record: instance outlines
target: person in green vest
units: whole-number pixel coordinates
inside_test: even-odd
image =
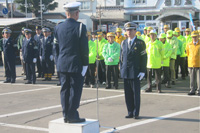
[[[145,45],[146,44],[151,41],[150,35],[150,31],[154,29],[152,27],[148,27],[147,30],[147,34],[144,41],[145,41]]]
[[[175,31],[178,33],[177,37],[181,42],[182,40],[182,51],[180,57],[180,65],[181,71],[182,79],[185,80],[185,67],[186,63],[185,60],[187,59],[185,59],[187,55],[185,51],[186,51],[186,41],[185,37],[181,35],[181,32],[179,28],[177,27],[176,29],[175,27]],[[177,69],[177,73],[178,71],[179,66]]]
[[[144,27],[143,34],[141,36],[143,39],[144,41],[147,34],[147,27]]]
[[[164,53],[164,47],[162,43],[158,40],[157,39],[157,33],[155,29],[150,31],[150,36],[151,40],[150,42],[146,44],[147,60],[147,76],[148,88],[146,88],[145,92],[152,92],[152,71],[156,72],[155,73],[156,86],[158,93],[161,93],[161,63],[163,59]]]
[[[97,53],[96,44],[91,40],[92,38],[92,36],[90,32],[87,32],[89,49],[89,64],[86,74],[85,78],[85,82],[84,87],[89,87],[89,84],[91,88],[94,88],[95,84],[95,77],[96,63],[95,64],[96,60],[96,57]]]
[[[136,33],[137,38],[143,40],[143,41],[145,40],[141,37],[141,33],[142,32],[138,31]]]
[[[170,68],[169,70],[170,63],[170,59],[172,52],[172,47],[166,40],[166,35],[167,34],[163,33],[161,35],[160,33],[159,40],[163,43],[164,47],[164,54],[162,63],[163,73],[164,71],[163,79],[161,84],[165,84],[165,87],[170,88],[171,88],[170,83],[170,77],[169,72]]]
[[[187,46],[191,41],[192,43],[191,30],[190,28],[186,28],[185,32],[186,46],[187,48]],[[186,61],[185,65],[186,63],[185,68],[185,74],[187,77],[189,73],[188,70],[188,58],[186,55],[186,58],[185,63]]]
[[[168,25],[164,25],[164,33],[167,34],[167,31],[170,29]]]
[[[101,84],[106,85],[106,79],[105,70],[106,72],[105,67],[105,65],[104,58],[102,54],[103,53],[103,49],[104,45],[108,43],[108,41],[102,37],[102,32],[100,32],[96,33],[98,34],[97,36],[97,40],[94,41],[97,47],[97,60],[96,60],[98,71],[97,69],[98,73],[98,79]]]
[[[172,85],[175,85],[175,62],[177,55],[178,43],[178,39],[174,36],[173,35],[173,31],[172,30],[168,30],[167,33],[167,41],[172,47],[172,52],[170,62],[170,67],[171,77]]]
[[[25,38],[25,34],[24,31],[25,27],[22,27],[20,35],[18,36],[17,43],[18,50],[20,51],[20,58],[22,66],[22,75],[26,75],[26,69],[25,64],[23,60],[22,49],[22,43]]]
[[[106,66],[106,85],[107,83],[106,89],[110,89],[111,87],[111,74],[113,77],[114,81],[114,85],[115,89],[118,89],[118,82],[119,68],[118,68],[120,53],[120,44],[119,44],[113,40],[115,40],[115,34],[111,32],[109,32],[108,34],[107,32],[108,42],[108,43],[104,45],[103,51],[102,55],[103,55]]]

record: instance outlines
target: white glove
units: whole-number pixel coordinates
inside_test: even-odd
[[[42,61],[42,56],[38,57],[40,58],[40,61]]]
[[[145,74],[146,73],[140,72],[138,76],[136,76],[140,79],[138,80],[142,80],[144,78]]]
[[[50,60],[53,61],[53,55],[50,55]]]
[[[88,66],[83,66],[82,73],[81,71],[82,76],[86,76],[85,75],[87,71]]]
[[[35,58],[33,58],[33,63],[36,63],[37,61],[37,59]]]
[[[113,59],[109,57],[108,60],[109,62],[113,62]]]

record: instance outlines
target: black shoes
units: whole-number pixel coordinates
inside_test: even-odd
[[[188,95],[195,95],[195,92],[189,92]]]
[[[134,117],[133,114],[132,114],[125,116],[125,118],[133,118]]]
[[[61,83],[57,83],[57,86],[61,86]]]
[[[15,83],[15,81],[11,81],[11,83]]]
[[[106,89],[111,89],[111,86],[107,85],[109,86],[106,86]]]
[[[175,81],[172,81],[172,85],[175,85]]]
[[[139,119],[139,116],[134,116],[134,119]]]
[[[77,119],[64,119],[64,122],[67,123],[78,123],[85,122],[85,119],[84,118],[81,118]]]
[[[11,81],[7,80],[2,83],[11,83]]]
[[[33,84],[29,81],[24,84]]]
[[[152,89],[148,88],[144,90],[146,91],[144,92],[152,92]]]

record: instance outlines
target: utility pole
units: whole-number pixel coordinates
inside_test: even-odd
[[[8,0],[6,0],[6,7],[8,11]],[[9,13],[8,12],[6,16],[7,16],[8,19],[9,17]]]
[[[101,17],[102,13],[101,8],[101,4],[98,11],[99,18],[99,22],[100,30],[100,32],[102,27],[101,26]]]
[[[13,0],[11,0],[11,18],[13,18]]]
[[[25,0],[25,7],[26,19],[27,17],[27,0]]]
[[[41,14],[41,26],[43,26],[43,21],[42,8],[43,8],[42,4],[42,0],[40,0],[40,8],[41,12],[40,10]]]

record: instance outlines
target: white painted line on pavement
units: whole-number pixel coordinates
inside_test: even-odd
[[[27,129],[31,130],[42,131],[47,132],[50,130],[46,128],[35,127],[29,126],[18,125],[14,124],[0,123],[0,126],[7,127],[19,128],[23,129]]]
[[[144,92],[140,94],[148,95],[152,95],[165,96],[172,96],[181,97],[194,98],[200,98],[200,96],[192,96],[186,95],[182,94],[184,95],[178,94],[180,95],[176,94],[164,93],[147,93]]]
[[[159,120],[163,120],[168,118],[180,115],[191,112],[195,111],[200,110],[200,106],[194,108],[192,108],[185,110],[177,112],[162,116],[153,118],[151,119],[146,120],[133,123],[118,127],[116,127],[116,131],[124,130],[130,128],[146,124],[154,122]],[[113,129],[109,129],[111,130],[107,130],[100,132],[103,133],[108,133],[113,131]]]
[[[0,114],[0,118],[3,118],[12,116],[24,114],[31,113],[35,112],[42,111],[50,109],[53,109],[61,107],[61,105],[54,105],[56,106],[52,106],[41,108],[29,110],[18,112],[12,113],[1,115]],[[120,95],[112,96],[99,98],[99,100],[105,100],[109,99],[116,98],[124,96],[124,94],[122,94]],[[96,99],[85,100],[80,102],[80,104],[83,104],[96,101],[98,99],[94,98]]]
[[[38,91],[47,90],[51,89],[55,89],[55,87],[51,87],[47,88],[42,88],[29,90],[20,91],[12,92],[4,93],[0,93],[0,96],[8,95],[15,94],[24,93]]]

